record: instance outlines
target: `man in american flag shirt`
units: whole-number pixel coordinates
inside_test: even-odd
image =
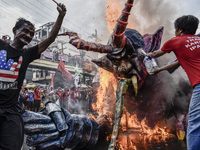
[[[0,150],[7,150],[5,149],[14,150],[20,150],[23,143],[24,131],[23,122],[21,114],[22,111],[20,107],[17,106],[19,93],[23,82],[28,65],[34,60],[39,58],[41,53],[54,41],[58,33],[63,21],[63,19],[66,13],[66,7],[62,4],[58,4],[57,7],[59,14],[49,37],[37,45],[30,48],[24,49],[24,46],[28,45],[31,41],[34,36],[35,28],[33,24],[27,20],[23,18],[19,18],[13,28],[14,38],[10,44],[0,40]]]

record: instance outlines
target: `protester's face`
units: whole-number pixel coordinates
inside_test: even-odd
[[[16,29],[15,36],[15,40],[16,40],[22,44],[25,45],[29,44],[33,38],[35,32],[35,28],[32,26],[25,23],[26,24],[24,24],[18,29]]]

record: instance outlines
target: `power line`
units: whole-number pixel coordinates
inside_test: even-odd
[[[47,8],[51,10],[53,8],[48,7],[48,5],[47,5],[42,2],[40,1],[42,0],[37,0],[37,1]]]
[[[73,25],[75,27],[79,29],[81,28],[79,27],[73,23],[69,20],[65,18],[63,19],[65,20],[69,23]],[[42,2],[38,0],[37,0],[38,2],[47,8],[51,10],[53,8],[48,7],[48,5],[46,5]],[[90,34],[89,33],[89,35],[90,35]]]
[[[3,12],[7,14],[12,16],[14,14],[9,13],[4,10],[2,10]],[[1,5],[0,7],[2,7]],[[4,8],[3,7],[3,9],[4,9]]]
[[[27,0],[26,0],[27,2],[42,12],[46,14],[47,14],[47,13],[32,3]],[[51,16],[54,20],[55,18],[55,17],[49,14],[47,15]]]
[[[38,14],[38,12],[37,12],[28,6],[18,0],[17,0],[18,2],[28,8],[34,12],[35,12],[39,15],[51,22],[50,20],[46,18],[46,16],[41,15],[43,14]]]
[[[68,21],[67,22],[71,24],[77,28],[78,28],[79,31],[80,27],[79,28],[76,24],[72,23],[69,19],[64,18],[64,20]],[[42,1],[37,0],[37,1],[47,8],[49,9],[53,9],[47,6],[49,5],[45,5]],[[88,31],[85,31],[88,35],[92,35],[86,32]],[[83,29],[82,28],[82,30],[83,30]]]
[[[64,20],[65,20],[69,23],[73,25],[73,27],[79,28],[77,29],[79,30],[81,30],[79,29],[84,30],[82,29],[67,19],[65,17]],[[27,0],[26,1],[34,7],[35,7],[40,10],[42,9],[39,8],[38,7]],[[38,2],[43,5],[49,9],[53,10],[52,9],[52,8],[46,6],[48,5],[44,5],[44,3],[41,3],[39,0]],[[84,31],[86,34],[90,35],[92,35],[86,32],[88,31]],[[51,16],[54,20],[55,18]],[[43,12],[46,14],[46,12],[42,11]],[[24,4],[22,5],[28,6]],[[30,9],[33,11],[35,10]],[[18,0],[17,0],[18,2],[20,1]],[[43,14],[42,16],[44,17]],[[20,3],[22,4],[21,2]],[[30,7],[29,6],[29,8],[30,8]],[[45,16],[45,18],[46,18],[46,17]],[[67,25],[66,24],[66,26],[67,26]]]
[[[86,31],[80,27],[79,27],[74,23],[73,23],[69,20],[65,18],[63,19],[66,20],[68,24],[67,26],[66,23],[62,22],[64,23],[63,26],[65,26],[70,29],[75,28],[73,29],[78,28],[76,30],[77,33],[81,34],[79,35],[83,35],[87,36],[92,35]],[[32,11],[37,13],[39,12],[37,12],[23,3],[18,0],[17,1],[17,2],[24,6],[28,8]],[[1,1],[3,2],[7,5],[18,11],[20,14],[21,12],[11,5],[3,0]],[[32,5],[33,7],[41,10],[40,8],[26,0],[26,1]],[[39,3],[43,5],[49,9],[53,10],[55,10],[51,8],[37,0]],[[41,14],[37,14],[48,20],[49,21],[51,20],[47,19],[47,17]],[[40,21],[36,20],[37,19],[31,18],[34,20],[38,23],[41,24]],[[83,33],[79,33],[79,31],[77,31],[77,30],[81,30],[85,32]],[[57,19],[51,16],[53,18],[56,20]],[[69,24],[73,25],[70,27]],[[46,12],[42,11],[43,12],[46,14]],[[15,15],[17,16],[18,15],[14,14]],[[12,15],[13,15],[13,14],[9,14]],[[71,30],[73,31],[75,30]]]
[[[21,12],[12,6],[8,3],[3,0],[2,1],[2,2],[16,10],[20,13],[21,13]],[[33,18],[33,20],[34,20],[39,23],[40,21],[37,20]],[[17,17],[21,17],[15,14],[14,15],[16,15]],[[25,15],[28,17],[30,16]],[[14,14],[10,14],[12,15]]]

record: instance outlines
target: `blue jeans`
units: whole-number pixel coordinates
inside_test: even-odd
[[[190,103],[189,112],[188,126],[187,131],[187,150],[200,150],[200,84],[198,84],[194,87]]]

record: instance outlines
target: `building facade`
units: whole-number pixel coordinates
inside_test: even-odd
[[[47,50],[44,51],[41,55],[41,57],[30,64],[26,74],[25,83],[31,83],[29,82],[45,84],[50,84],[51,77],[56,71],[60,60],[61,58],[64,63],[66,68],[72,75],[75,75],[77,68],[83,77],[80,82],[83,84],[90,84],[93,78],[97,71],[95,66],[91,61],[91,59],[95,59],[99,56],[93,52],[87,52],[80,50],[77,49],[69,43],[69,38],[66,36],[61,37],[61,36],[56,38],[55,42],[52,43]],[[56,22],[50,22],[43,25],[38,29],[36,31],[33,39],[29,46],[34,46],[48,37],[55,23]],[[70,30],[62,26],[60,29],[59,33],[70,31]]]

